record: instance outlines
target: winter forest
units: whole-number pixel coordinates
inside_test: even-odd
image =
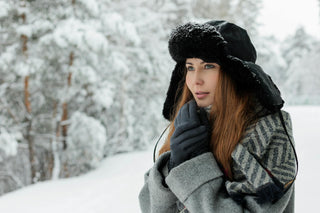
[[[226,19],[247,29],[258,52],[258,63],[272,78],[279,87],[287,105],[320,105],[320,39],[311,35],[301,26],[294,33],[281,40],[273,36],[262,35],[258,30],[259,23],[257,19],[263,6],[263,0],[137,0],[133,1],[115,0],[0,0],[0,195],[40,182],[82,175],[96,168],[101,160],[122,153],[144,150],[154,143],[167,123],[162,116],[162,106],[174,63],[168,52],[167,43],[170,32],[175,26],[189,21],[204,22],[213,19]],[[318,21],[320,26],[320,11]]]

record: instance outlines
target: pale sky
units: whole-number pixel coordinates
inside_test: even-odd
[[[261,11],[261,15],[260,19],[258,19],[261,24],[263,24],[260,28],[260,32],[275,36],[276,37],[282,39],[289,34],[293,34],[298,26],[304,26],[306,31],[312,35],[320,39],[320,23],[319,6],[317,0],[264,0],[264,7]]]

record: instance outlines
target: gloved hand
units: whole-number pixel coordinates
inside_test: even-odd
[[[198,108],[195,100],[191,100],[191,101],[183,105],[178,114],[174,122],[175,130],[173,134],[170,139],[170,144],[171,154],[168,167],[169,167],[169,170],[177,166],[185,161],[197,156],[210,151],[209,140],[210,142],[210,125],[207,116],[207,112],[202,108]]]

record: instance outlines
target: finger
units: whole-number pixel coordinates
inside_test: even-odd
[[[194,122],[188,122],[190,123],[181,124],[180,126],[176,127],[172,136],[177,138],[177,137],[185,132],[191,130],[189,129],[193,129],[199,126],[200,125]]]
[[[185,107],[185,105],[184,105],[179,109],[178,114],[175,120],[175,123],[174,121],[175,127],[176,127],[182,123],[183,115],[182,114]]]
[[[200,143],[196,143],[189,147],[184,150],[185,151],[191,153],[196,153],[203,152],[205,150],[209,150],[210,148],[209,143],[199,142]]]
[[[188,116],[188,103],[185,103],[179,110],[179,111],[174,123],[175,124],[175,128],[176,127],[182,124],[188,117],[185,116]]]
[[[199,140],[197,141],[193,141],[195,142],[191,143],[184,147],[182,147],[182,150],[188,153],[197,152],[202,150],[207,149],[209,148],[209,144],[208,144],[207,140],[203,140],[199,141]]]
[[[176,127],[180,125],[179,117],[179,113],[181,112],[179,112],[174,121],[174,126]]]
[[[184,147],[183,145],[183,150],[187,151],[190,150],[195,149],[199,146],[203,146],[201,145],[203,144],[207,145],[208,143],[206,139],[207,139],[208,135],[206,133],[202,133],[202,134],[196,136],[192,138],[190,138],[184,141],[183,143]]]
[[[185,151],[190,153],[188,157],[191,158],[195,157],[201,154],[202,153],[210,152],[210,146],[208,145],[202,144],[201,147],[192,148],[194,149],[192,150]]]
[[[198,107],[196,102],[193,98],[193,100],[189,102],[189,115],[190,119],[195,121],[198,122],[199,122],[198,112],[197,114]]]
[[[186,103],[185,103],[181,109],[181,115],[184,120],[188,120],[189,118],[189,106],[190,108],[189,103],[190,102]]]
[[[189,143],[193,143],[195,141],[200,141],[198,140],[203,139],[203,135],[206,134],[207,134],[205,126],[201,126],[188,131],[178,136],[179,138],[178,143],[181,143],[183,147],[187,147]]]
[[[176,134],[174,136],[177,142],[178,140],[179,142],[180,143],[185,143],[183,142],[189,140],[187,139],[193,138],[206,133],[206,129],[205,126],[199,126],[201,127],[191,128],[189,130],[185,130],[182,132],[181,132],[178,130]]]

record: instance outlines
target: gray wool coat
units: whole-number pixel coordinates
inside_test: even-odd
[[[170,156],[170,152],[166,152],[159,157],[151,169],[145,175],[145,183],[139,195],[140,206],[142,213],[176,213],[180,212],[201,213],[211,213],[215,212],[224,213],[238,213],[242,212],[247,213],[282,213],[290,213],[294,212],[294,186],[289,189],[276,203],[267,202],[259,205],[254,196],[248,195],[244,196],[244,202],[240,204],[234,201],[229,195],[229,190],[234,189],[228,185],[247,184],[251,181],[245,181],[243,175],[241,180],[232,182],[225,180],[223,173],[217,163],[214,156],[210,151],[187,161],[174,168],[168,174],[167,164]],[[239,144],[243,150],[248,150],[247,155],[251,155],[256,148],[250,150],[251,146],[249,142],[252,141],[257,145],[256,139],[262,137],[265,141],[261,140],[260,147],[261,153],[260,159],[267,159],[265,166],[270,164],[270,159],[291,159],[290,163],[292,163],[292,153],[288,152],[288,156],[282,153],[279,158],[276,158],[274,154],[279,152],[279,149],[271,148],[283,144],[287,145],[289,140],[283,134],[283,130],[279,121],[279,116],[272,114],[262,118],[253,126],[246,131],[245,137]],[[284,116],[287,129],[292,140],[292,129],[290,115],[282,110]],[[233,161],[241,159],[236,157],[238,148],[236,148],[233,154]],[[284,163],[280,161],[274,166],[276,171]],[[245,167],[250,168],[251,161],[248,167],[248,160]],[[276,153],[269,150],[277,150]],[[271,121],[272,125],[265,125],[270,123]],[[233,163],[237,166],[237,161]]]

